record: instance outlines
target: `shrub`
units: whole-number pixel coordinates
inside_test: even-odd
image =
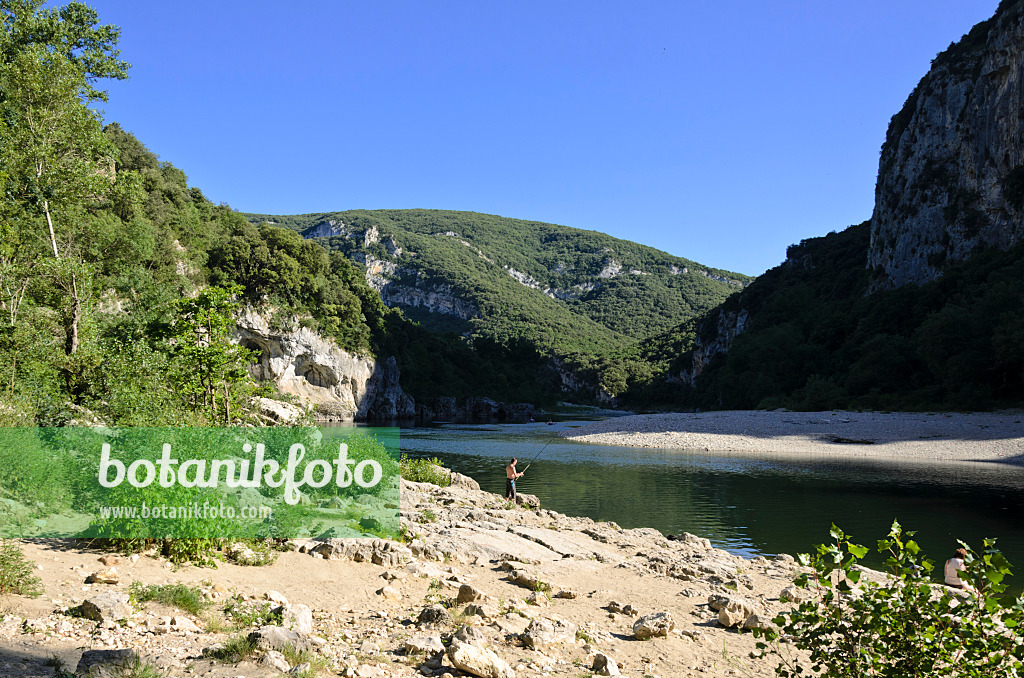
[[[25,558],[19,546],[12,541],[0,538],[0,594],[19,594],[34,597],[42,593],[41,579],[32,574],[32,565]]]
[[[436,458],[430,459],[412,459],[403,455],[400,461],[400,469],[401,477],[409,481],[430,483],[442,487],[447,487],[451,485],[450,473],[443,466],[442,462]]]
[[[758,647],[776,653],[782,660],[775,672],[784,677],[812,674],[828,678],[863,676],[904,677],[950,676],[967,677],[1019,676],[1024,664],[1024,639],[1018,634],[1024,617],[1024,596],[1009,604],[1000,598],[1011,566],[988,538],[980,555],[961,542],[968,552],[961,578],[977,589],[976,595],[935,584],[928,579],[934,563],[923,557],[911,531],[905,533],[895,520],[887,538],[878,541],[878,552],[889,555],[884,563],[889,573],[884,582],[863,581],[857,564],[867,553],[869,548],[855,544],[834,524],[830,533],[834,543],[819,545],[815,556],[800,554],[799,561],[813,570],[796,578],[795,583],[811,591],[815,597],[773,619],[778,628],[755,630],[755,634],[769,642],[758,642]],[[784,638],[808,653],[809,662],[784,654],[779,641]]]

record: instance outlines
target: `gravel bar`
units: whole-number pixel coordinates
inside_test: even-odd
[[[1024,466],[1024,413],[1017,411],[993,413],[896,413],[833,411],[815,412],[762,411],[711,411],[707,412],[632,415],[594,422],[563,431],[561,435],[572,440],[597,444],[648,448],[812,456],[819,455],[884,458],[906,460],[975,461],[996,462]]]

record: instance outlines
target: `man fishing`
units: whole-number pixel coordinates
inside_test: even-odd
[[[516,497],[516,489],[515,482],[519,477],[523,476],[525,472],[517,472],[516,467],[518,460],[517,458],[512,458],[510,462],[506,467],[506,499],[509,499],[515,503]]]

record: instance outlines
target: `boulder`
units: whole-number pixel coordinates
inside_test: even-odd
[[[376,593],[386,600],[395,601],[399,601],[402,597],[400,592],[395,588],[389,585],[387,585],[376,591]]]
[[[82,617],[100,622],[125,620],[130,618],[133,612],[130,605],[128,595],[111,591],[90,597],[79,606],[79,611]]]
[[[473,645],[481,645],[486,639],[482,631],[478,627],[471,625],[462,625],[455,633],[453,637],[465,643]]]
[[[479,616],[485,619],[491,619],[499,616],[500,612],[496,606],[488,603],[477,604],[471,603],[466,606],[463,611],[466,616]]]
[[[633,629],[633,633],[636,638],[640,640],[644,640],[655,637],[667,637],[668,633],[676,626],[669,612],[660,612],[640,617],[634,624]]]
[[[516,673],[507,663],[490,650],[470,645],[454,637],[447,651],[448,658],[455,667],[467,673],[484,678],[515,678]]]
[[[281,652],[273,650],[268,650],[260,659],[258,663],[263,666],[267,666],[281,672],[288,672],[291,667],[285,657]]]
[[[597,675],[606,676],[617,676],[621,675],[617,664],[614,659],[602,653],[597,653],[594,658],[591,670]]]
[[[280,606],[286,606],[290,603],[285,596],[276,590],[271,590],[263,593],[263,599]]]
[[[527,570],[521,570],[515,569],[510,571],[507,577],[508,581],[517,585],[536,591],[548,590],[552,587],[541,579],[538,575]]]
[[[516,503],[531,509],[539,509],[541,506],[541,502],[537,496],[523,493],[517,493],[516,498]]]
[[[638,616],[639,612],[634,606],[630,604],[622,605],[615,601],[611,601],[608,606],[609,611],[616,614],[622,614],[633,617]]]
[[[433,625],[446,623],[451,619],[451,615],[445,607],[439,604],[433,604],[422,609],[418,617],[417,622],[422,625],[427,624]]]
[[[85,581],[90,584],[96,583],[105,584],[117,584],[121,580],[115,567],[110,567],[93,573],[88,576]]]
[[[730,597],[725,604],[719,611],[718,620],[721,625],[728,628],[741,625],[751,616],[756,614],[758,610],[757,606],[749,600],[737,597]]]
[[[79,676],[87,676],[91,678],[115,678],[122,675],[128,675],[128,668],[140,661],[139,655],[133,649],[98,649],[96,650],[88,650],[83,653],[76,667],[75,674]]]
[[[806,589],[792,585],[783,589],[779,595],[779,601],[800,603],[814,599],[816,594]]]
[[[762,614],[752,614],[743,623],[743,628],[752,629],[767,629],[773,626],[771,619]]]
[[[422,654],[433,655],[444,651],[444,647],[440,636],[436,635],[418,635],[406,640],[404,647],[407,654]]]
[[[470,603],[481,603],[486,601],[488,597],[483,592],[469,584],[462,584],[459,589],[457,596],[457,604],[460,605]]]
[[[313,630],[313,620],[311,608],[303,604],[288,604],[275,609],[274,612],[281,615],[281,626],[305,634],[312,634]]]
[[[313,645],[307,634],[277,626],[264,626],[249,634],[248,638],[258,649],[283,651],[286,647],[291,646],[300,651],[313,649]]]
[[[532,621],[523,634],[523,639],[526,645],[535,649],[562,642],[571,642],[575,640],[577,629],[575,625],[567,621],[540,618]]]

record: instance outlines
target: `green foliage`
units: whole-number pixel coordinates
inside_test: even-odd
[[[332,253],[291,231],[264,225],[256,226],[240,220],[235,220],[228,238],[210,248],[209,259],[212,282],[216,284],[239,284],[243,290],[246,301],[255,306],[267,305],[287,308],[290,315],[309,315],[316,320],[316,329],[337,340],[341,347],[356,353],[369,354],[371,329],[366,320],[367,316],[378,319],[387,312],[377,297],[376,306],[368,298],[371,292],[351,264],[341,253]]]
[[[198,588],[179,583],[164,585],[142,585],[140,581],[134,581],[129,588],[129,596],[139,604],[154,601],[197,615],[198,615],[210,605]]]
[[[886,556],[887,577],[881,584],[864,577],[857,564],[868,552],[868,548],[856,544],[834,524],[830,533],[834,542],[818,546],[815,556],[801,555],[799,561],[812,570],[798,577],[795,584],[810,590],[814,598],[780,615],[772,622],[779,627],[754,632],[767,641],[757,645],[783,657],[775,672],[784,677],[812,673],[828,678],[864,676],[900,677],[905,676],[1018,676],[1024,666],[1024,638],[1017,631],[1024,620],[1024,598],[1008,603],[1001,598],[1011,566],[988,538],[980,555],[969,549],[962,578],[974,587],[977,593],[965,593],[929,581],[934,565],[921,554],[911,532],[904,532],[895,520],[887,538],[878,541],[878,551]],[[786,636],[797,649],[807,652],[808,660],[789,656],[778,641]]]
[[[236,664],[251,658],[255,655],[256,651],[255,644],[244,634],[239,634],[231,638],[218,647],[203,649],[203,656],[212,658],[218,662]]]
[[[283,227],[312,236],[330,223],[345,234],[318,239],[328,248],[364,263],[380,281],[391,281],[424,294],[457,297],[461,316],[430,312],[401,301],[402,314],[363,310],[373,331],[373,348],[378,355],[395,355],[401,370],[404,388],[419,401],[429,402],[439,397],[485,395],[503,400],[551,403],[561,398],[561,382],[549,366],[551,356],[586,378],[585,383],[617,395],[633,384],[649,382],[655,370],[636,356],[635,340],[670,330],[677,323],[707,311],[749,281],[749,277],[713,269],[644,246],[589,231],[477,213],[433,210],[356,210],[337,213],[294,216],[245,215],[262,229]],[[380,241],[367,244],[364,234],[375,230]],[[418,329],[405,319],[421,324]]]
[[[229,425],[232,421],[231,403],[249,395],[250,379],[246,368],[255,358],[255,353],[232,342],[231,331],[234,325],[233,314],[238,306],[232,299],[242,289],[236,286],[227,288],[209,287],[202,290],[193,298],[180,299],[175,305],[175,312],[169,330],[170,353],[179,368],[174,377],[176,391],[192,409],[208,409],[210,421],[220,420]]]
[[[793,409],[950,409],[975,410],[1020,404],[1024,385],[1024,247],[980,251],[966,262],[946,266],[942,278],[926,284],[869,293],[871,277],[865,266],[870,224],[866,223],[791,247],[786,263],[771,270],[698,323],[706,341],[717,331],[721,314],[748,312],[749,320],[744,331],[735,338],[728,353],[711,361],[692,388],[678,387],[676,405],[737,409],[786,407]],[[667,373],[676,375],[689,364],[692,354],[685,354],[668,364]]]
[[[165,673],[152,663],[137,656],[123,663],[115,665],[110,672],[111,678],[165,678]]]
[[[442,487],[447,487],[451,485],[451,479],[450,472],[445,469],[442,462],[438,458],[428,459],[415,459],[402,455],[400,462],[400,472],[403,479],[413,482],[421,482],[430,483]]]
[[[279,625],[282,621],[282,615],[271,612],[275,606],[266,601],[247,601],[238,596],[234,596],[227,601],[224,607],[225,615],[238,627],[242,629],[267,625]]]
[[[405,251],[393,255],[378,243],[365,247],[359,238],[337,236],[326,239],[328,247],[356,256],[370,255],[417,270],[421,285],[446,285],[478,308],[479,316],[468,321],[473,332],[501,341],[518,338],[536,342],[542,351],[560,354],[575,351],[598,352],[628,343],[628,338],[646,337],[711,308],[748,281],[749,277],[706,267],[647,247],[591,231],[477,213],[436,210],[355,210],[337,213],[294,216],[245,215],[251,220],[306,232],[328,221],[342,224],[350,234],[377,228],[382,243],[391,238]],[[540,289],[531,289],[510,276],[510,269],[532,278]],[[602,278],[598,275],[613,262],[622,266],[619,275]],[[545,288],[564,291],[566,299],[553,299],[540,292]],[[410,275],[400,271],[397,278]]]
[[[43,592],[41,580],[33,574],[32,564],[26,560],[20,548],[15,542],[5,539],[0,539],[0,595],[17,594],[33,597],[39,596]]]
[[[282,650],[285,660],[293,667],[308,663],[310,665],[308,669],[294,674],[299,678],[316,678],[320,671],[326,670],[330,663],[322,656],[312,650],[298,650],[294,645],[286,645]]]

